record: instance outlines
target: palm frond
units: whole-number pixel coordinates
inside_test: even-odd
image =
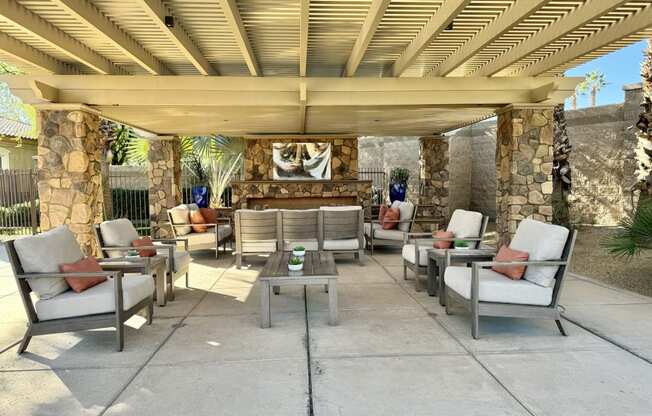
[[[652,249],[652,200],[648,200],[640,204],[634,215],[621,221],[621,228],[613,235],[607,238],[603,243],[609,250],[613,254],[618,257],[631,257],[639,254],[643,250]]]

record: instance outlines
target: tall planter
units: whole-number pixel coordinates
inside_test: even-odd
[[[390,202],[394,202],[396,200],[401,201],[405,201],[407,188],[407,183],[398,182],[396,183],[390,183],[389,188],[389,192]]]
[[[191,188],[191,193],[193,201],[198,207],[203,208],[207,208],[209,204],[209,191],[207,186],[202,185],[198,185]]]

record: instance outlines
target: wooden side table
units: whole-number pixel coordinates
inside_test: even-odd
[[[445,306],[445,288],[444,275],[446,267],[453,263],[463,263],[468,264],[473,262],[482,261],[493,260],[496,253],[496,248],[482,244],[476,249],[433,249],[428,251],[427,280],[427,291],[430,296],[439,296],[439,304]]]
[[[121,271],[124,273],[135,273],[151,275],[155,282],[155,293],[158,306],[165,306],[167,301],[166,296],[166,279],[167,261],[164,256],[143,257],[133,256],[128,257],[108,258],[100,259],[99,262],[103,270],[112,271]]]

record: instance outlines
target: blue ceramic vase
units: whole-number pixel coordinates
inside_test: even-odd
[[[203,208],[207,208],[209,203],[208,186],[193,186],[191,190],[192,198],[194,202],[198,207]]]
[[[406,196],[407,184],[405,183],[400,183],[391,183],[389,187],[389,192],[390,202],[394,202],[396,200],[401,201],[405,201]]]

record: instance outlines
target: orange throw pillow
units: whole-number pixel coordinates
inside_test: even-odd
[[[389,207],[385,205],[381,205],[380,208],[378,218],[380,225],[383,226],[384,222],[384,217],[386,214]]]
[[[132,246],[137,248],[140,247],[153,246],[154,244],[151,237],[143,237],[139,239],[132,241]],[[157,255],[156,249],[138,249],[139,257],[152,257]]]
[[[388,230],[397,228],[400,217],[400,212],[398,208],[388,208],[383,218],[383,222],[382,227],[384,230]]]
[[[62,264],[58,267],[62,273],[75,273],[86,272],[91,273],[103,271],[96,259],[92,257],[87,257],[74,263]],[[80,293],[87,289],[103,282],[107,280],[107,278],[102,276],[103,277],[63,277],[68,284],[76,293]]]
[[[197,233],[203,233],[207,231],[207,226],[202,224],[206,224],[206,220],[204,218],[202,214],[199,210],[193,210],[190,214],[190,219],[192,226],[193,231]]]
[[[451,247],[453,242],[454,241],[434,241],[433,246],[434,248],[441,249],[447,249]],[[454,232],[440,230],[435,233],[434,237],[437,238],[454,238]]]
[[[499,250],[494,260],[498,262],[521,261],[527,261],[530,255],[526,252],[515,250],[503,245]],[[520,266],[493,266],[491,270],[504,275],[514,280],[522,279],[526,269],[526,266],[518,265]]]
[[[199,208],[199,211],[207,224],[216,224],[217,222],[217,212],[215,209],[211,208]]]

